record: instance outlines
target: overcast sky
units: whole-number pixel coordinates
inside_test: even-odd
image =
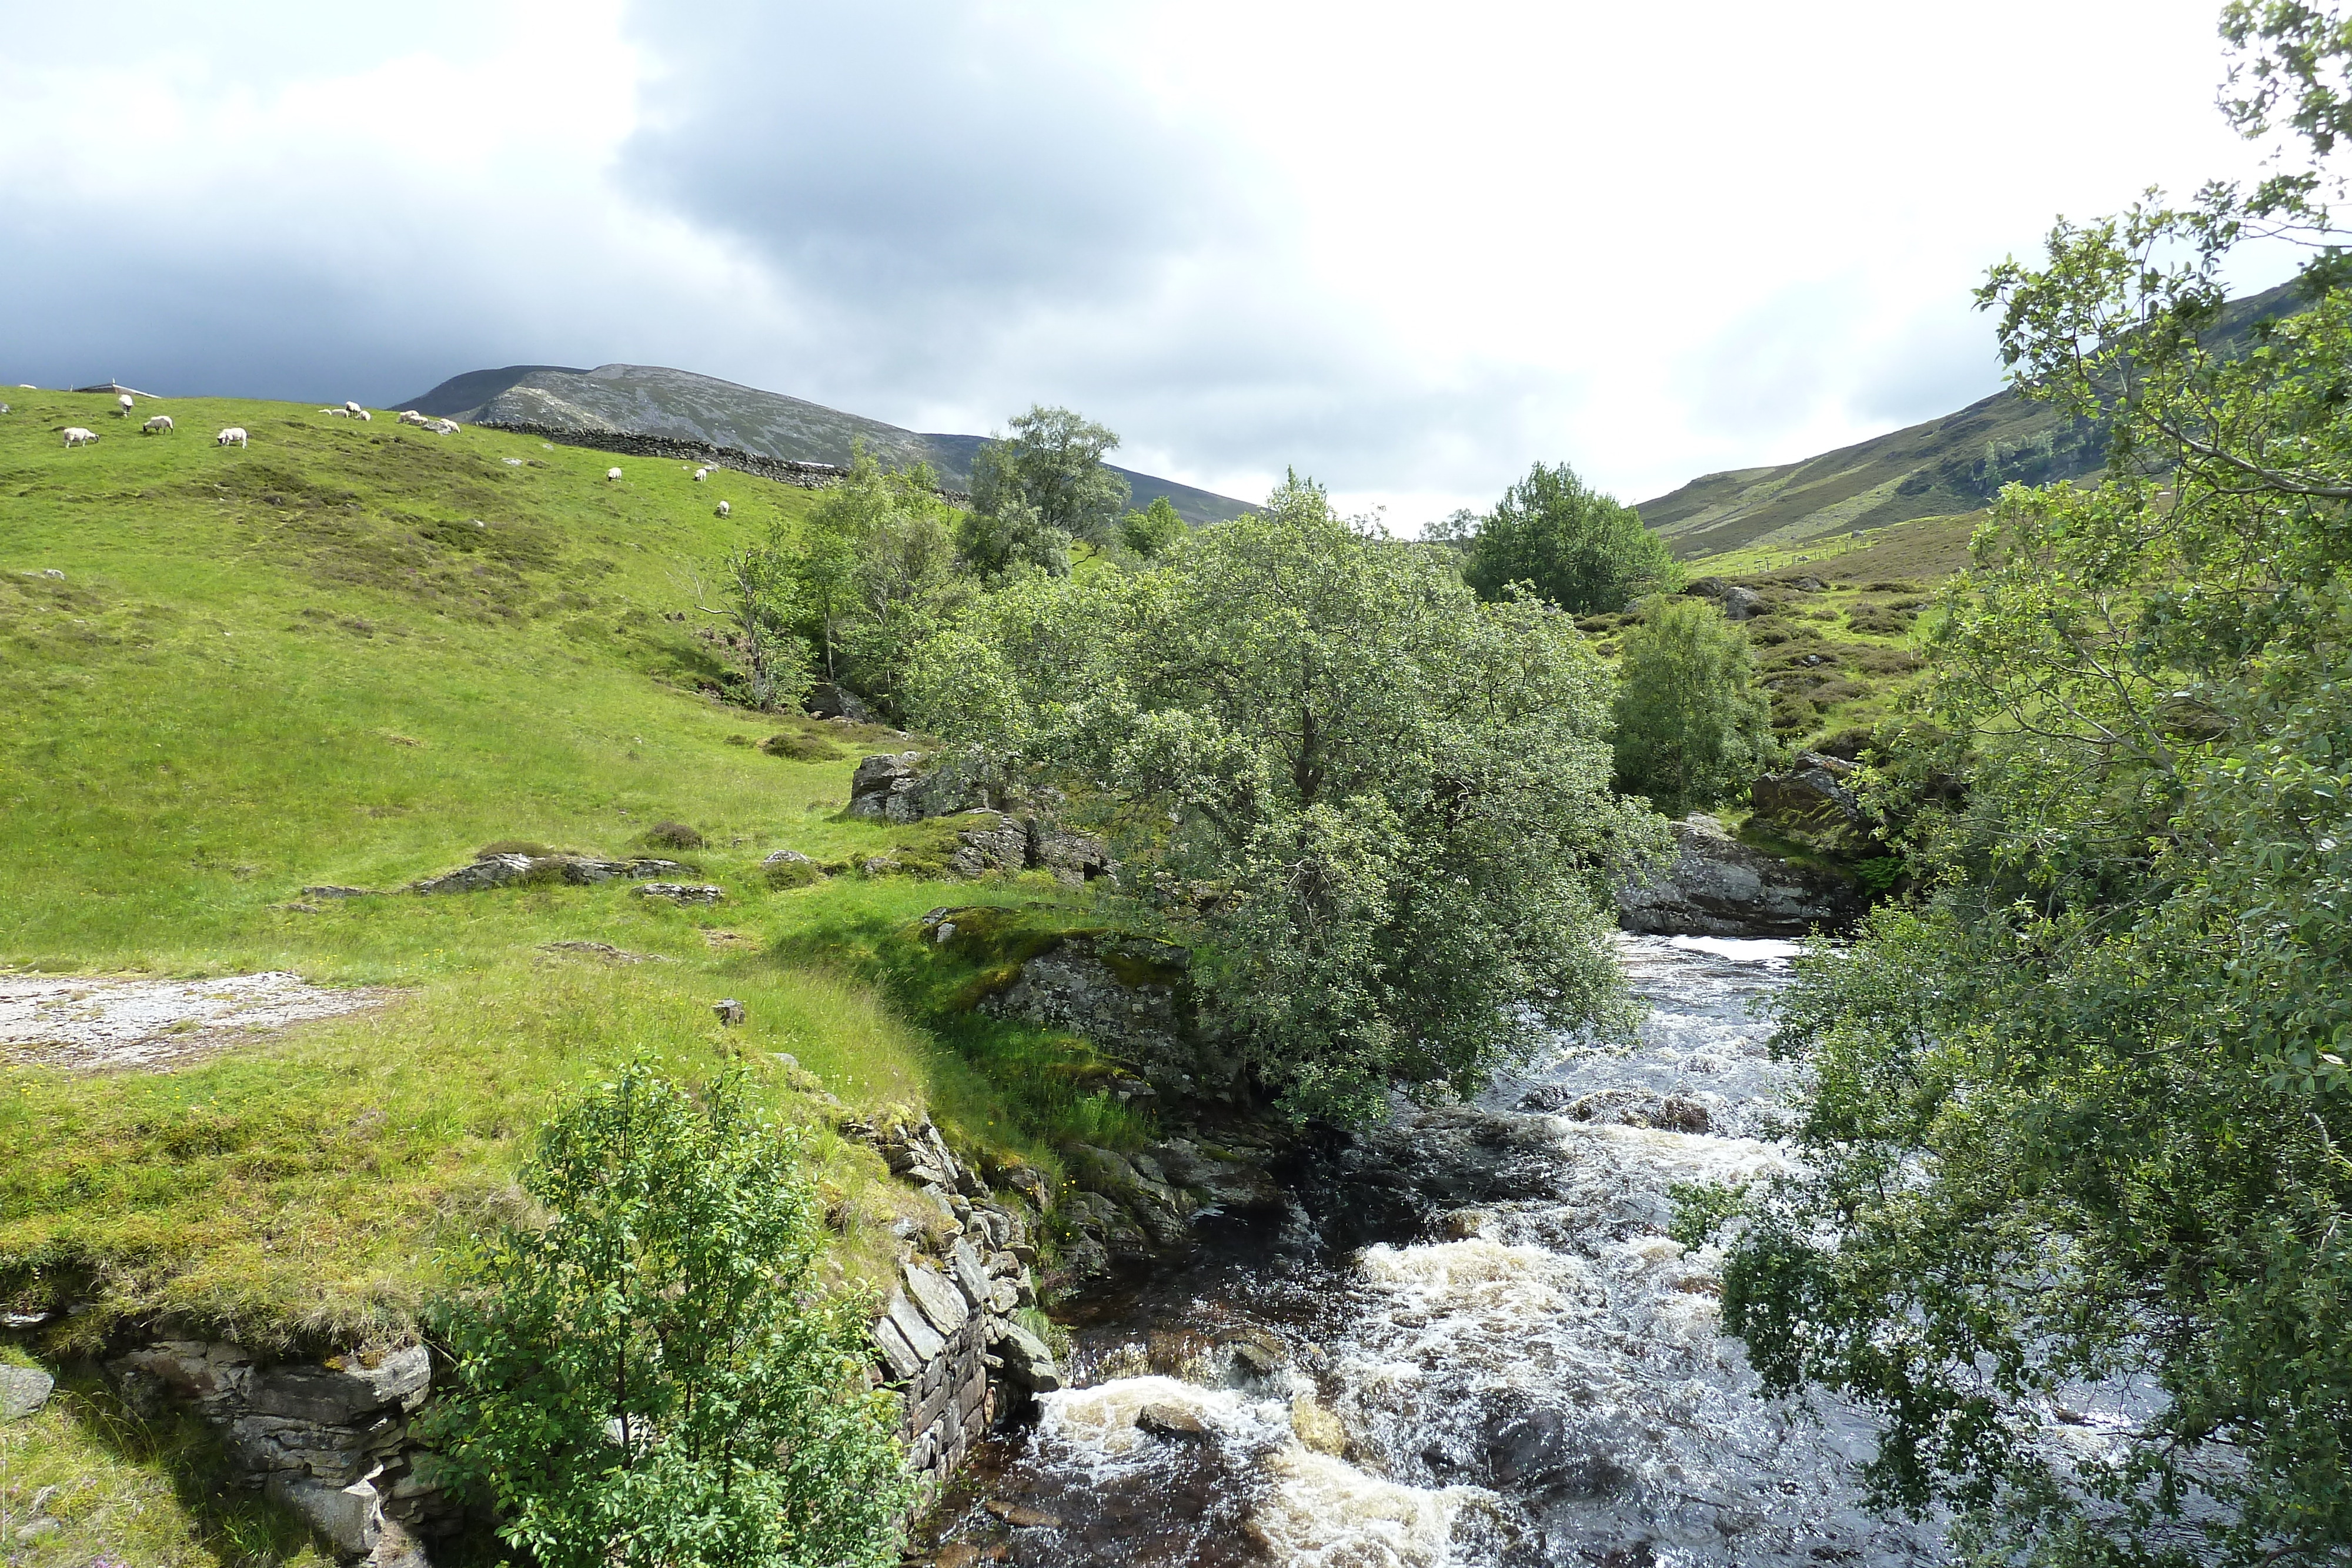
[[[875,0],[860,5],[442,4],[100,7],[0,0],[0,383],[120,381],[155,391],[390,402],[466,369],[516,363],[666,363],[929,430],[985,432],[1034,401],[1075,406],[1122,433],[1126,464],[1255,499],[1290,465],[1408,529],[1458,505],[1484,506],[1532,461],[1565,461],[1630,501],[1715,470],[1788,460],[1952,409],[2000,385],[1990,329],[1969,298],[1987,265],[2033,249],[2053,216],[2112,212],[2144,187],[2248,173],[2255,161],[2210,107],[2222,68],[2214,0],[1979,0],[1967,7],[1870,3],[1129,5]]]

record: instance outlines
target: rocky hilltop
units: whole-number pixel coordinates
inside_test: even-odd
[[[670,368],[616,363],[584,369],[528,364],[465,372],[398,406],[465,423],[536,426],[582,434],[656,437],[734,448],[763,458],[846,465],[858,441],[887,464],[928,463],[949,490],[968,490],[972,459],[988,438],[972,435],[919,433],[798,398]],[[1247,509],[1248,503],[1132,470],[1108,465],[1129,482],[1136,507],[1165,496],[1181,517],[1195,524],[1229,519]]]

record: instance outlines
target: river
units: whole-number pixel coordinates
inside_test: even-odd
[[[1721,1337],[1715,1250],[1688,1251],[1666,1236],[1675,1183],[1754,1178],[1787,1160],[1773,1134],[1794,1071],[1769,1059],[1751,1002],[1787,980],[1790,943],[1631,936],[1621,939],[1628,977],[1651,1010],[1632,1051],[1560,1045],[1553,1059],[1496,1086],[1478,1106],[1401,1112],[1387,1128],[1297,1162],[1285,1214],[1203,1224],[1204,1245],[1192,1263],[1136,1291],[1077,1303],[1070,1389],[1044,1397],[1034,1420],[985,1444],[938,1513],[931,1543],[941,1563],[1413,1568],[1595,1564],[1608,1568],[1925,1563],[1943,1560],[1937,1531],[1871,1516],[1859,1506],[1855,1466],[1869,1451],[1868,1429],[1843,1411],[1763,1398],[1735,1342]]]

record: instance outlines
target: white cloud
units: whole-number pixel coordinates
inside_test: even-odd
[[[2210,0],[1988,0],[1965,11],[1868,4],[1645,6],[1160,4],[1139,7],[907,0],[853,8],[736,5],[408,5],[381,16],[251,3],[217,14],[11,7],[0,77],[3,382],[144,378],[167,389],[393,398],[479,364],[626,360],[678,364],[929,429],[984,429],[1034,400],[1074,404],[1126,433],[1130,464],[1252,496],[1294,464],[1402,525],[1492,497],[1531,461],[1570,459],[1598,484],[1639,500],[1707,470],[1788,459],[1947,410],[1998,385],[1990,329],[1967,298],[1987,264],[2033,246],[2053,215],[2111,211],[2152,181],[2182,187],[2252,164],[2210,107],[2221,68]]]

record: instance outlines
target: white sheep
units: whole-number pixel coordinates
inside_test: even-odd
[[[248,444],[248,434],[246,428],[233,426],[223,429],[216,438],[216,445],[225,447],[233,444],[245,449]]]
[[[93,442],[98,439],[96,433],[84,427],[68,427],[63,430],[64,444],[68,448]]]
[[[411,409],[399,413],[397,417],[399,423],[422,426],[428,423],[427,416],[416,410]]]
[[[425,424],[425,428],[431,433],[441,435],[455,434],[460,427],[456,422],[444,418]]]
[[[370,411],[363,409],[357,409],[351,411],[351,416],[364,422],[372,422],[373,415]]]
[[[142,434],[171,433],[175,429],[173,420],[168,415],[158,414],[149,418],[142,423]]]
[[[709,472],[706,466],[695,470],[692,476],[695,482],[698,483],[707,481]]]
[[[608,469],[605,476],[609,482],[619,482],[623,477],[623,472],[621,468],[615,466]]]
[[[134,408],[134,400],[130,394],[121,394],[117,400],[117,417],[128,417]]]
[[[354,401],[347,400],[342,406],[343,413],[356,417],[364,412],[360,404]]]
[[[342,417],[346,415],[346,411],[339,407],[322,407],[318,411],[320,414]]]
[[[730,514],[730,503],[722,499],[717,506],[715,509],[715,516],[723,518],[728,517]]]

